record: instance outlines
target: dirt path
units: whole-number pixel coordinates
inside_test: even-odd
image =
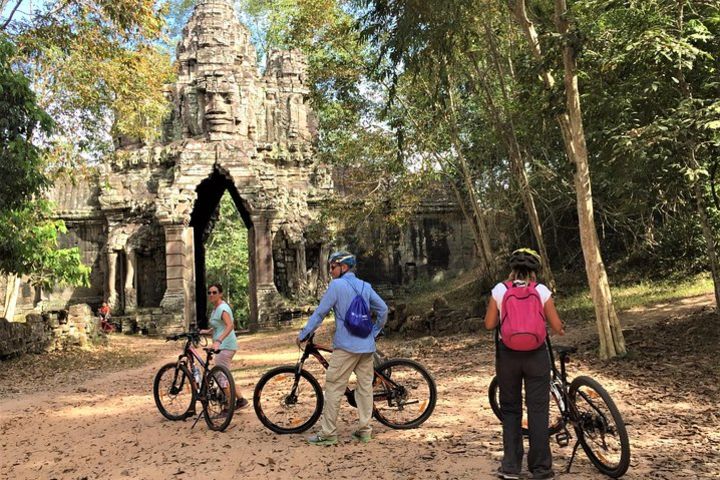
[[[493,345],[489,334],[438,339],[382,340],[383,348],[392,355],[409,356],[425,363],[437,379],[439,398],[434,415],[418,430],[394,431],[374,422],[375,441],[362,446],[349,441],[356,413],[345,403],[339,424],[342,443],[334,447],[316,447],[305,444],[303,435],[278,436],[262,427],[251,408],[237,414],[230,429],[223,433],[210,432],[201,421],[192,431],[190,422],[168,422],[157,412],[152,397],[152,379],[159,366],[175,357],[178,347],[158,340],[115,336],[112,345],[147,352],[151,359],[142,366],[109,373],[90,371],[64,382],[55,377],[45,388],[31,376],[24,381],[39,393],[29,394],[27,388],[0,392],[0,479],[161,479],[230,478],[271,479],[335,477],[339,478],[490,479],[501,455],[500,427],[490,411],[485,394],[493,372]],[[617,401],[627,421],[633,449],[633,463],[626,479],[720,479],[718,396],[704,395],[701,389],[673,388],[675,378],[641,374],[644,363],[603,363],[581,354],[577,363],[572,364],[572,374],[589,373],[603,383]],[[233,365],[236,380],[250,397],[256,379],[270,367],[296,361],[297,352],[292,345],[295,329],[241,338],[241,358]],[[557,476],[566,479],[602,479],[580,451],[571,473]],[[659,323],[670,317],[659,308],[633,313],[639,319],[630,321],[633,333],[647,324]],[[556,471],[561,471],[568,461],[571,449],[554,447]],[[703,300],[696,300],[682,315],[702,315]],[[708,388],[717,387],[717,377],[706,382]],[[6,371],[0,373],[0,384],[9,379]],[[716,347],[706,354],[718,355]],[[718,374],[711,363],[710,374]],[[569,336],[580,343],[584,338]]]

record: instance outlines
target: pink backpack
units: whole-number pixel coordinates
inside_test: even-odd
[[[540,296],[536,289],[537,282],[531,282],[527,285],[515,285],[511,282],[504,282],[507,289],[502,299],[500,331],[502,341],[508,348],[518,351],[529,351],[537,349],[545,342],[547,334],[546,323],[542,301]]]

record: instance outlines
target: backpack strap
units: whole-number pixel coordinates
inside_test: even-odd
[[[495,344],[496,358],[499,358],[500,336],[500,330],[502,322],[502,315],[498,307],[498,321],[496,326],[494,330],[494,336]],[[501,283],[507,288],[503,295],[503,299],[501,299],[501,305],[504,297],[513,285],[511,281],[506,281]]]
[[[354,287],[350,281],[344,278],[342,279],[346,281],[346,282],[352,289],[355,293],[357,295],[363,296],[362,295],[362,294],[364,291],[365,283],[367,282],[362,281],[362,288],[360,292],[359,293],[355,287]]]

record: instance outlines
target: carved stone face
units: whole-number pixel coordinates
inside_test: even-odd
[[[215,133],[226,133],[231,134],[237,132],[240,119],[237,114],[239,99],[239,88],[233,77],[223,72],[212,72],[204,75],[198,82],[198,94],[203,98],[203,127],[206,132]]]

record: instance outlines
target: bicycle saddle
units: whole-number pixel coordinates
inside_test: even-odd
[[[553,348],[554,351],[561,355],[563,354],[567,354],[576,353],[577,351],[577,347],[571,346],[566,346],[554,345]]]

